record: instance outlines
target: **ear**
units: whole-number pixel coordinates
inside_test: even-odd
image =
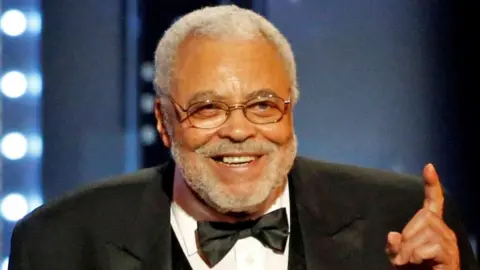
[[[165,124],[165,122],[168,119],[164,119],[164,114],[163,116],[162,110],[164,110],[167,108],[162,108],[162,104],[160,100],[160,98],[156,98],[155,101],[155,115],[157,122],[156,128],[165,147],[170,148],[171,146],[171,140],[170,136],[167,131]]]

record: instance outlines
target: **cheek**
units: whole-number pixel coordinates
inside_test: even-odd
[[[177,139],[182,142],[183,148],[193,151],[202,146],[208,143],[215,135],[216,129],[200,129],[189,127],[181,127],[177,129]]]
[[[285,116],[285,119],[278,123],[269,125],[263,125],[259,126],[259,132],[261,136],[270,141],[277,144],[281,145],[286,143],[290,141],[293,136],[293,124],[290,117]]]

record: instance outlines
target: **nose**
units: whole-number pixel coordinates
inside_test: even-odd
[[[219,137],[228,139],[235,142],[241,142],[246,140],[255,136],[256,132],[256,126],[246,118],[241,108],[237,108],[239,109],[232,110],[228,118],[224,124],[220,127],[217,133]]]

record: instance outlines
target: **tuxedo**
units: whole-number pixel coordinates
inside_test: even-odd
[[[78,191],[40,207],[16,224],[11,242],[10,270],[152,270],[191,269],[180,247],[170,224],[170,211],[175,163],[171,161],[156,167],[144,169],[134,173],[110,178],[95,186]],[[289,174],[291,216],[289,270],[313,269],[337,270],[346,269],[392,269],[385,252],[388,231],[400,231],[423,205],[424,193],[421,178],[366,168],[318,161],[297,157]],[[444,215],[445,222],[457,234],[462,270],[479,269],[460,219],[448,195],[445,200]]]

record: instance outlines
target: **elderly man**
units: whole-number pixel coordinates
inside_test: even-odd
[[[99,186],[86,189],[41,207],[18,224],[13,235],[9,270],[96,269],[100,270],[169,269],[219,270],[246,269],[392,269],[403,266],[416,269],[455,270],[479,269],[460,221],[449,199],[445,198],[437,175],[432,165],[425,166],[423,180],[399,174],[311,160],[296,156],[297,142],[293,127],[293,109],[299,96],[294,58],[288,42],[274,26],[256,13],[233,6],[206,7],[188,14],[173,24],[160,41],[155,55],[157,98],[156,107],[157,128],[164,145],[171,149],[172,160],[159,166],[109,180]]]

